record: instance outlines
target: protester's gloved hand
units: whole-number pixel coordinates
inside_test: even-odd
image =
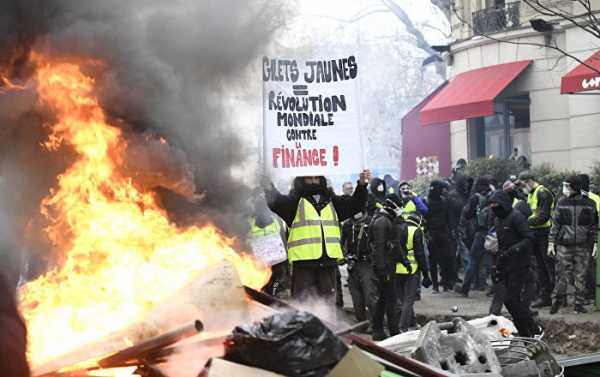
[[[596,242],[593,247],[592,256],[595,260],[597,257],[597,249],[598,245]]]
[[[405,267],[408,272],[408,274],[412,274],[413,270],[412,271],[412,266],[409,260],[405,258],[400,262],[400,263]]]
[[[432,285],[432,281],[429,272],[424,271],[423,274],[422,285],[424,288],[428,288]]]
[[[552,257],[556,256],[556,251],[554,242],[549,242],[548,246],[547,255]]]

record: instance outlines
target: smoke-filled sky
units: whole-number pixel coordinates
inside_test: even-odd
[[[113,124],[122,128],[128,134],[134,155],[145,157],[137,159],[125,169],[143,171],[159,166],[172,181],[194,176],[193,185],[164,182],[168,188],[184,188],[177,193],[204,193],[204,201],[194,205],[181,196],[162,191],[163,200],[175,218],[184,221],[209,217],[231,232],[239,233],[244,221],[242,213],[248,190],[238,179],[252,177],[248,172],[257,172],[258,137],[262,128],[260,74],[260,57],[282,49],[308,48],[316,54],[322,52],[320,47],[337,41],[352,42],[360,35],[362,43],[384,45],[402,38],[409,40],[400,21],[391,13],[377,12],[354,23],[344,22],[361,13],[386,9],[379,0],[291,0],[276,2],[264,0],[4,0],[0,2],[0,74],[19,84],[27,84],[32,71],[28,53],[31,49],[57,56],[81,55],[99,59],[104,62],[104,69],[93,72],[102,105]],[[5,243],[10,235],[39,230],[39,202],[56,183],[56,177],[72,160],[72,152],[50,153],[39,146],[48,134],[43,126],[47,116],[36,108],[35,90],[30,87],[24,91],[7,90],[0,81],[0,235]],[[441,12],[424,0],[396,0],[420,24],[427,24],[423,31],[433,44],[444,37],[438,30],[447,27]],[[377,81],[390,61],[382,61],[371,72]],[[170,141],[171,151],[157,142],[143,142],[163,135]],[[391,109],[394,119],[399,118],[398,109]],[[156,163],[157,156],[165,156],[160,163]]]
[[[166,176],[173,176],[170,170],[182,172],[182,167],[191,167],[196,193],[205,194],[200,204],[194,204],[180,196],[162,192],[163,202],[180,221],[209,218],[231,232],[238,232],[243,222],[241,213],[247,188],[231,178],[230,166],[244,160],[250,152],[234,126],[228,99],[247,83],[247,67],[259,58],[277,30],[287,19],[287,4],[273,4],[269,1],[223,0],[110,0],[92,1],[70,0],[3,0],[0,4],[0,74],[18,84],[28,84],[33,68],[28,55],[31,49],[57,57],[82,56],[102,60],[103,69],[87,72],[95,78],[100,101],[112,124],[124,129],[137,155],[170,154],[163,149],[156,149],[161,143],[145,143],[141,132],[167,137],[173,147],[169,159],[174,163],[143,166],[142,158],[128,168],[150,169],[160,165]],[[56,183],[56,177],[72,160],[70,150],[51,153],[39,147],[47,135],[48,116],[36,107],[35,89],[30,86],[25,91],[0,88],[0,212],[0,229],[4,243],[14,234],[22,234],[25,228],[39,233],[41,225],[33,220],[39,216],[39,202]],[[15,247],[4,246],[2,252]],[[13,244],[23,244],[19,238]]]

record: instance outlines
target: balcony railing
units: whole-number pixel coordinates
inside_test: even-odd
[[[520,2],[514,2],[498,7],[492,7],[473,12],[472,16],[473,22],[473,32],[478,35],[493,33],[513,29],[520,26]]]

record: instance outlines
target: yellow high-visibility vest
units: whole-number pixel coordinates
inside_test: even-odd
[[[596,194],[592,192],[588,192],[588,197],[593,200],[596,204],[596,208],[599,215],[600,215],[600,195]]]
[[[512,207],[515,208],[519,202],[519,199],[515,198],[513,198],[513,200]]]
[[[341,235],[338,217],[332,202],[322,209],[320,215],[312,204],[304,198],[301,198],[299,202],[297,212],[290,230],[287,244],[288,250],[288,259],[291,264],[296,261],[317,260],[322,257],[323,248],[323,244],[325,245],[326,254],[332,259],[341,260],[343,257],[341,246]]]
[[[417,210],[416,206],[412,200],[409,200],[403,207],[402,219],[406,220],[408,219],[410,214],[413,213],[417,212]]]
[[[537,195],[540,190],[548,190],[544,186],[540,185],[532,192],[528,194],[528,203],[533,213],[529,218],[537,216],[538,203],[538,199]],[[550,218],[548,221],[543,224],[535,226],[531,226],[532,229],[546,229],[552,227],[552,222]]]
[[[412,200],[409,200],[403,208],[404,213],[410,213],[417,212],[417,210],[416,206]]]
[[[250,236],[255,237],[268,236],[274,234],[279,234],[281,231],[281,225],[278,219],[274,218],[272,223],[265,227],[261,228],[256,225],[255,219],[252,219],[251,222]]]
[[[410,263],[412,270],[410,274],[411,275],[416,273],[418,269],[418,264],[415,257],[414,252],[414,238],[415,232],[419,229],[415,226],[408,226],[408,238],[406,243],[407,257]],[[405,266],[400,263],[397,263],[396,268],[396,274],[409,275],[408,271]]]

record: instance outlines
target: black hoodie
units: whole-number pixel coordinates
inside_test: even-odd
[[[382,208],[386,198],[387,194],[387,186],[385,181],[379,178],[373,178],[370,183],[370,193],[368,199],[367,210],[369,215],[373,215],[378,209]],[[378,191],[379,186],[383,186],[383,191]]]
[[[531,263],[531,248],[534,238],[534,233],[529,227],[527,220],[521,212],[513,210],[512,205],[512,197],[503,191],[495,191],[489,199],[487,203],[496,203],[504,209],[505,217],[499,217],[495,216],[494,225],[497,234],[499,251],[498,256],[497,269],[506,272],[515,272],[527,269]]]

